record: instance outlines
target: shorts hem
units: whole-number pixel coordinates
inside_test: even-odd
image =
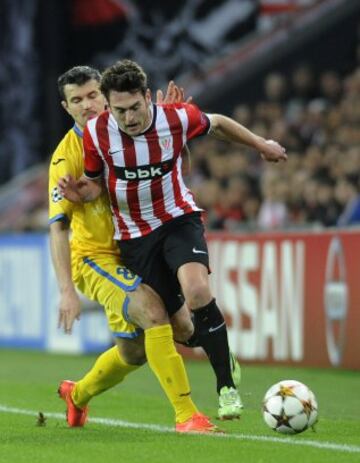
[[[128,296],[127,295],[123,304],[122,311],[123,317],[128,323],[132,323],[129,316],[128,311],[128,307],[130,300]]]
[[[139,336],[142,332],[143,331],[139,329],[134,332],[112,332],[112,334],[114,337],[130,339],[133,339]]]
[[[199,263],[204,265],[207,269],[209,274],[211,274],[211,270],[209,265],[210,264],[206,263],[200,259],[198,259],[189,256],[189,258],[187,258],[185,257],[183,261],[178,265],[176,266],[175,275],[177,275],[177,273],[180,267],[183,265],[190,263]]]

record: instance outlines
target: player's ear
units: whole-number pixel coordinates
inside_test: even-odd
[[[61,103],[62,107],[66,110],[65,111],[69,113],[68,106],[67,102],[64,100],[62,100]]]
[[[147,104],[150,104],[151,102],[151,93],[150,89],[147,89],[145,95],[145,100]]]

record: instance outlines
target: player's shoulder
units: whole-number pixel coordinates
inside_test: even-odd
[[[82,159],[82,141],[81,136],[74,131],[74,129],[70,129],[59,143],[53,153],[51,157],[50,164],[50,171],[55,171],[61,170],[64,168],[68,168],[69,165],[78,164],[78,158]]]
[[[81,137],[73,128],[69,130],[58,144],[53,153],[52,157],[55,158],[59,155],[65,155],[72,151],[74,147],[78,148],[80,146],[81,148],[82,141]]]

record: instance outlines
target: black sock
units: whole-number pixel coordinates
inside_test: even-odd
[[[217,388],[218,394],[222,387],[226,386],[235,388],[231,373],[228,341],[226,325],[223,316],[216,303],[214,298],[210,303],[205,306],[193,311],[196,338],[198,343],[205,351],[208,357],[217,378]]]

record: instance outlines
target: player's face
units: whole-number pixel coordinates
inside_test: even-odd
[[[145,96],[140,92],[133,93],[125,92],[119,92],[111,90],[109,94],[109,100],[108,102],[110,110],[117,122],[117,123],[121,130],[131,136],[136,136],[143,132],[151,123],[151,113],[150,109],[151,101],[151,97],[150,90],[147,90]]]
[[[79,128],[83,130],[87,122],[90,118],[95,117],[105,110],[105,100],[99,88],[99,83],[94,78],[82,85],[70,84],[65,85],[64,90],[66,100],[61,102],[64,108],[74,120]]]

